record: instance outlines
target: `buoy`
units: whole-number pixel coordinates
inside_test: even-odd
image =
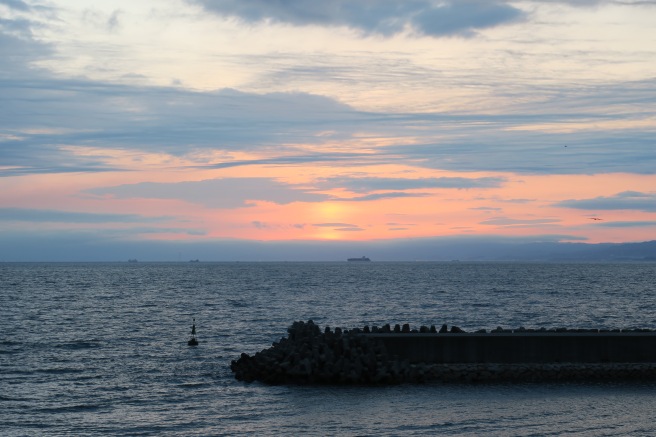
[[[199,343],[196,337],[195,318],[193,318],[193,321],[191,333],[191,337],[187,344],[190,346],[197,346]]]

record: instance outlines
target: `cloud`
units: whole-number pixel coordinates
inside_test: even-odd
[[[492,225],[508,227],[525,227],[547,225],[557,223],[562,220],[556,219],[547,218],[533,219],[517,219],[505,217],[496,217],[480,222],[480,224],[487,225]]]
[[[388,192],[386,193],[377,193],[361,196],[350,198],[335,198],[332,200],[339,201],[351,201],[355,202],[372,201],[386,199],[409,198],[428,197],[432,195],[429,193],[418,193],[396,192]]]
[[[9,140],[3,140],[0,136],[0,161],[2,165],[0,169],[0,177],[6,177],[23,176],[33,174],[91,173],[95,173],[121,170],[121,168],[101,161],[98,156],[80,156],[55,144],[40,144],[30,143],[26,144],[23,138],[14,138],[14,135],[9,135]],[[33,138],[52,136],[50,134],[28,134]]]
[[[314,224],[311,226],[320,227],[341,228],[357,228],[358,226],[356,225],[344,223],[317,223],[319,224]]]
[[[204,230],[185,229],[184,231],[187,235],[194,236],[203,236],[208,235],[208,232]]]
[[[645,193],[633,191],[625,191],[612,196],[601,196],[590,199],[571,199],[556,203],[555,206],[569,208],[587,210],[633,210],[647,212],[656,212],[656,193]]]
[[[170,227],[152,227],[148,228],[140,227],[134,228],[122,229],[119,230],[107,229],[103,232],[108,236],[115,238],[128,239],[136,240],[140,239],[145,235],[151,234],[164,235],[164,234],[171,235],[202,236],[207,235],[207,231],[199,229],[176,228]]]
[[[31,37],[31,32],[32,22],[26,19],[11,19],[11,20],[0,18],[0,30],[7,35],[14,35],[24,37]]]
[[[250,222],[252,226],[258,229],[287,229],[291,228],[296,229],[303,229],[305,226],[305,224],[296,223],[296,224],[281,225],[279,224],[272,225],[264,221],[256,220]]]
[[[656,221],[613,221],[609,222],[604,222],[596,223],[595,226],[607,227],[616,228],[633,228],[652,227],[656,227]]]
[[[475,210],[487,212],[498,212],[502,211],[502,208],[494,207],[471,207],[473,208],[469,208],[469,210]]]
[[[124,12],[120,10],[114,10],[108,19],[106,24],[107,28],[110,32],[114,32],[120,28],[120,23],[119,16]]]
[[[90,144],[149,151],[165,151],[179,156],[199,148],[243,149],[267,146],[273,143],[316,141],[315,133],[331,127],[336,117],[345,117],[350,111],[348,107],[328,98],[300,93],[273,93],[262,95],[244,93],[229,89],[203,93],[167,87],[145,87],[92,82],[84,80],[61,80],[51,79],[29,80],[17,78],[0,84],[2,109],[0,109],[0,129],[27,130],[56,127],[67,134],[52,137],[25,134],[23,144],[63,143],[81,145]],[[35,114],[35,117],[21,117],[23,113]]]
[[[198,168],[213,169],[264,164],[277,165],[328,163],[352,165],[396,162],[425,168],[463,172],[509,172],[529,174],[578,174],[584,167],[589,174],[619,172],[655,174],[656,156],[653,152],[653,125],[630,127],[633,120],[652,120],[656,114],[656,79],[611,84],[563,84],[537,87],[493,76],[467,78],[494,92],[493,101],[531,102],[510,107],[502,103],[487,113],[471,107],[467,112],[362,112],[331,97],[301,92],[252,93],[229,89],[201,92],[175,87],[132,85],[56,77],[34,66],[57,55],[55,47],[34,38],[31,30],[39,24],[36,8],[25,2],[4,0],[2,4],[22,13],[31,6],[34,17],[3,20],[0,29],[0,176],[122,170],[108,156],[72,153],[69,147],[179,155],[198,163]],[[300,25],[313,20],[331,25],[347,25],[372,29],[392,16],[416,26],[432,13],[452,18],[452,25],[464,32],[485,25],[474,20],[478,11],[497,11],[501,16],[511,3],[499,1],[434,2],[426,0],[400,2],[367,0],[360,2],[241,1],[202,2],[208,10],[256,22],[270,20]],[[322,60],[321,68],[301,63],[308,58],[304,56],[283,61],[318,81],[355,80],[389,88],[413,74],[411,83],[434,84],[439,71],[391,56],[388,64],[364,68],[341,55]],[[341,181],[359,192],[437,188],[452,181],[455,188],[495,186],[505,181],[481,178],[476,180],[417,180]],[[207,162],[195,157],[197,152],[209,150],[259,152],[257,159],[235,159]],[[388,146],[358,146],[363,133],[374,139],[384,140]],[[323,145],[349,144],[348,149],[323,151]],[[596,128],[610,121],[617,123],[614,128]],[[283,80],[297,90],[294,76]],[[570,126],[581,123],[591,128],[573,130]],[[448,87],[460,87],[463,82],[449,82]],[[531,99],[515,98],[531,92]],[[271,86],[282,89],[278,78]],[[398,63],[402,71],[388,70]],[[247,62],[262,61],[256,55]],[[337,71],[336,78],[329,75],[330,70]]]
[[[194,168],[203,169],[217,169],[256,165],[289,165],[313,163],[328,163],[339,164],[343,166],[354,166],[364,164],[381,164],[386,162],[384,155],[372,155],[371,153],[354,151],[338,152],[329,152],[297,153],[295,154],[289,153],[293,148],[289,147],[288,154],[267,158],[243,160],[231,160],[217,163],[196,165]]]
[[[251,224],[258,229],[267,229],[271,227],[264,222],[258,221],[252,221]]]
[[[358,177],[333,177],[318,180],[317,185],[322,189],[332,189],[339,188],[358,193],[364,193],[372,191],[389,190],[407,190],[431,188],[436,189],[440,188],[453,189],[486,188],[498,188],[507,180],[503,177],[488,177],[476,178],[454,177],[426,178],[406,178]],[[428,197],[433,194],[428,193],[414,192],[392,191],[393,192],[375,193],[349,198],[336,198],[332,200],[357,202],[366,201],[372,201],[384,199]]]
[[[37,71],[31,66],[32,62],[43,58],[52,55],[54,49],[50,44],[35,40],[32,33],[32,28],[39,25],[32,20],[25,18],[18,18],[8,19],[0,18],[0,62],[2,66],[0,70],[0,80],[5,80],[9,78],[20,78],[24,80],[37,75]]]
[[[524,17],[525,13],[502,0],[457,0],[445,1],[423,0],[405,0],[401,2],[394,0],[323,0],[318,2],[309,0],[224,0],[220,1],[206,0],[187,0],[202,6],[206,10],[222,16],[233,17],[250,24],[265,23],[272,22],[300,26],[316,25],[333,27],[342,26],[355,30],[365,35],[380,35],[388,37],[409,30],[418,34],[437,37],[446,36],[471,36],[478,30],[516,22]]]
[[[343,232],[355,232],[364,231],[364,229],[357,225],[345,223],[319,223],[311,225],[315,227],[326,228],[330,228],[334,231]]]
[[[456,35],[471,36],[478,30],[515,22],[525,17],[523,12],[501,1],[479,0],[474,1],[462,0],[456,0],[444,3],[439,6],[430,8],[415,17],[412,23],[422,34],[434,36]]]
[[[7,208],[0,208],[0,221],[9,222],[17,221],[20,222],[43,223],[122,223],[149,222],[161,222],[171,220],[173,217],[166,216],[150,217],[133,214],[125,214],[74,212],[57,210],[43,209]]]
[[[656,6],[656,0],[527,0],[530,2],[539,4],[542,3],[550,4],[548,3],[564,4],[573,7],[593,7],[605,4],[627,6]]]
[[[84,80],[62,80],[15,72],[14,78],[2,80],[0,72],[0,161],[3,165],[0,176],[79,171],[105,171],[113,168],[106,156],[88,155],[74,155],[64,145],[86,148],[166,153],[192,159],[197,150],[261,150],[276,144],[279,155],[268,159],[271,164],[357,160],[367,158],[367,154],[357,152],[323,153],[305,150],[293,153],[294,147],[280,144],[319,143],[326,141],[317,134],[338,123],[342,124],[342,136],[349,137],[355,132],[363,118],[346,106],[328,98],[300,93],[272,93],[264,95],[244,93],[228,89],[205,93],[165,87],[146,87],[101,83]],[[201,164],[207,169],[266,163],[265,159],[261,161],[233,161]],[[375,159],[368,153],[368,160]]]
[[[461,189],[476,188],[498,188],[507,180],[502,177],[488,177],[476,178],[454,177],[424,178],[417,178],[413,179],[407,178],[353,177],[336,177],[332,178],[325,178],[319,181],[319,186],[327,188],[343,188],[353,192],[365,192],[381,190],[403,190],[437,188]]]
[[[656,106],[656,80],[627,84],[614,90],[590,90],[590,96],[602,92],[605,96],[576,103],[578,114],[570,112],[539,114],[536,108],[524,108],[523,114],[380,113],[358,111],[332,98],[304,93],[279,93],[257,94],[226,89],[210,92],[197,92],[178,88],[113,84],[79,79],[61,80],[31,70],[25,62],[46,54],[50,48],[0,35],[0,53],[12,51],[12,41],[34,51],[33,55],[22,53],[24,66],[10,74],[0,69],[0,176],[79,171],[94,172],[115,169],[108,158],[91,154],[75,155],[63,146],[165,153],[194,160],[195,153],[202,150],[245,151],[266,152],[262,158],[198,163],[198,168],[222,168],[263,164],[277,165],[327,163],[350,165],[397,162],[434,169],[468,172],[485,171],[533,174],[578,174],[583,166],[589,173],[626,172],[653,174],[656,170],[656,156],[653,152],[653,135],[649,127],[606,130],[591,130],[554,133],[524,128],[546,123],[569,125],[580,120],[589,123],[616,118],[620,121],[656,115],[656,111],[638,108],[636,114],[596,115],[591,112],[607,99],[615,107]],[[345,184],[360,192],[379,189],[399,190],[429,188],[474,188],[497,187],[505,182],[502,178],[367,179],[325,179],[326,184]],[[332,142],[358,142],[363,131],[374,138],[397,140],[388,146],[374,146],[376,153],[356,147],[337,151],[323,151],[322,145]],[[21,63],[5,62],[11,70]],[[9,39],[3,50],[2,38]],[[323,133],[327,131],[333,132],[328,138]]]
[[[536,199],[526,199],[519,198],[515,199],[494,199],[500,202],[510,203],[519,204],[526,204],[531,203],[536,201]]]
[[[524,174],[581,174],[583,167],[586,174],[625,172],[640,174],[654,174],[656,170],[656,156],[653,152],[653,139],[648,129],[637,129],[614,132],[528,133],[509,132],[498,126],[489,126],[489,131],[464,133],[457,141],[437,141],[431,144],[397,145],[386,147],[382,151],[390,155],[400,155],[409,161],[419,161],[421,166],[435,169],[468,172],[484,171],[509,172]]]
[[[12,9],[25,12],[31,10],[31,7],[26,3],[22,0],[0,0],[0,5],[4,5]]]
[[[110,195],[116,198],[138,198],[178,200],[201,205],[210,208],[235,208],[251,206],[253,201],[266,201],[278,204],[288,204],[294,202],[319,202],[331,199],[326,195],[313,193],[304,189],[282,183],[274,179],[253,177],[229,178],[171,183],[161,183],[149,182],[91,189],[85,192],[100,196]]]
[[[0,132],[10,135],[11,140],[1,139],[0,160],[4,166],[1,175],[82,171],[106,171],[113,168],[103,156],[75,156],[60,145],[167,153],[192,158],[195,151],[208,149],[265,151],[276,145],[278,155],[252,160],[231,160],[199,164],[198,168],[222,168],[263,164],[279,165],[332,162],[348,165],[363,163],[405,162],[428,168],[456,171],[491,171],[533,174],[578,174],[583,164],[589,173],[621,172],[630,169],[633,173],[654,174],[656,163],[651,133],[647,130],[633,129],[614,132],[552,133],[504,130],[508,123],[523,125],[521,117],[480,115],[450,116],[435,114],[378,114],[357,112],[330,99],[306,94],[276,94],[258,95],[225,90],[204,94],[169,88],[123,86],[82,81],[30,80],[0,80]],[[363,179],[334,178],[323,182],[362,192],[387,189],[397,190],[431,188],[474,188],[497,187],[504,183],[503,178]],[[355,149],[336,152],[324,152],[319,149],[326,140],[318,133],[339,126],[339,140],[354,140],[361,131],[374,132],[383,139],[394,129],[399,139],[395,145],[377,147],[375,154]],[[403,136],[423,135],[428,138],[461,121],[457,139],[445,139],[415,144],[404,144]],[[315,150],[295,149],[295,144],[315,145]],[[429,121],[433,124],[429,129],[411,127]],[[474,119],[486,128],[471,128]],[[34,114],[30,118],[19,114]],[[59,133],[51,132],[57,126]]]
[[[140,239],[143,235],[154,234],[169,234],[193,236],[200,236],[207,235],[207,231],[200,229],[194,229],[164,226],[173,221],[180,221],[178,217],[168,216],[147,216],[136,214],[94,213],[48,209],[37,209],[4,207],[0,209],[0,223],[4,224],[6,229],[10,229],[14,232],[30,230],[30,232],[39,233],[45,235],[49,233],[56,234],[63,238],[71,238],[71,244],[75,244],[78,237],[87,236],[99,240],[123,239],[128,240]],[[90,230],[85,225],[93,225]],[[143,224],[156,226],[144,227]],[[84,229],[78,229],[81,225]],[[57,230],[47,230],[53,228]]]

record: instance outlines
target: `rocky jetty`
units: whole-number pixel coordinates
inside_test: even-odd
[[[252,357],[243,352],[238,360],[232,362],[231,367],[236,379],[250,382],[256,380],[270,384],[381,384],[398,382],[407,379],[402,367],[388,357],[382,342],[365,335],[359,335],[363,332],[357,329],[349,331],[337,328],[333,331],[327,326],[322,333],[319,327],[311,320],[307,322],[295,322],[288,330],[288,337],[274,343],[272,347],[257,353]]]
[[[249,382],[258,381],[270,384],[344,384],[369,385],[432,382],[541,381],[586,380],[656,379],[656,363],[648,360],[641,362],[454,362],[412,362],[403,356],[389,354],[386,344],[392,338],[404,337],[403,344],[424,336],[443,338],[442,342],[450,338],[462,338],[465,342],[468,335],[483,337],[511,334],[521,336],[536,334],[564,335],[602,336],[608,333],[613,336],[622,333],[654,336],[653,331],[640,329],[624,330],[590,330],[557,328],[549,330],[540,329],[536,330],[522,328],[511,330],[498,327],[488,332],[481,330],[468,334],[462,328],[442,326],[439,330],[434,326],[411,329],[408,324],[391,326],[355,328],[350,330],[326,327],[323,331],[313,321],[295,322],[288,329],[288,336],[252,356],[242,352],[240,359],[231,362],[231,368],[237,380]]]

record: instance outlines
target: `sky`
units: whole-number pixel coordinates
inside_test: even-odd
[[[399,247],[398,259],[412,259],[413,247],[460,241],[612,243],[656,240],[656,0],[153,0],[98,2],[79,0],[0,0],[0,261],[108,261],[132,258],[159,260],[342,259],[379,246]]]

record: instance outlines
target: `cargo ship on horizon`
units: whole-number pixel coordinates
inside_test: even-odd
[[[359,258],[348,258],[347,261],[350,262],[369,262],[371,261],[370,258],[363,256]]]

